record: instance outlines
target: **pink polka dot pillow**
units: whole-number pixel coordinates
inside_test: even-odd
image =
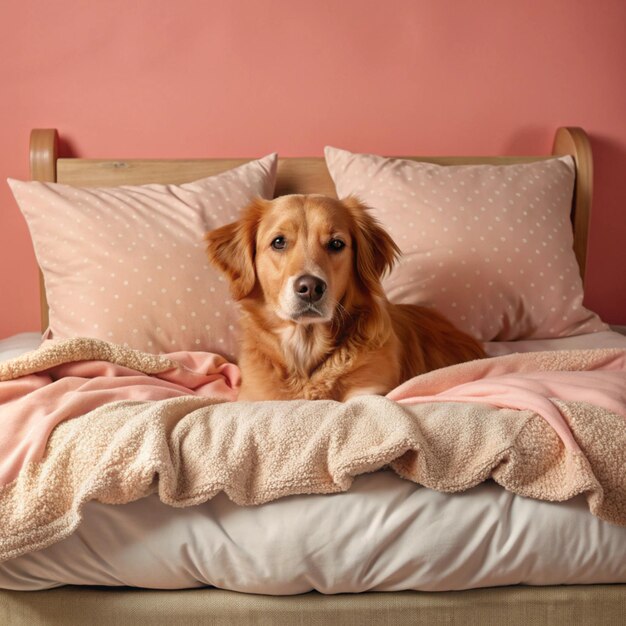
[[[403,255],[398,265],[385,280],[384,287],[393,302],[430,305],[444,313],[458,326],[483,341],[560,337],[598,331],[607,328],[597,316],[582,306],[583,292],[578,266],[572,249],[573,237],[569,218],[575,173],[571,157],[555,158],[527,164],[444,166],[358,154],[327,146],[326,161],[340,197],[355,195],[370,206],[401,248]]]
[[[9,180],[12,191],[28,223],[38,261],[44,276],[49,306],[49,329],[46,337],[54,339],[81,336],[96,337],[153,353],[186,350],[204,350],[219,353],[232,360],[236,354],[236,315],[225,279],[207,261],[204,238],[206,231],[237,219],[240,209],[256,196],[272,198],[276,173],[277,155],[273,154],[218,175],[178,186],[168,185],[125,186],[116,188],[77,188],[60,184]]]

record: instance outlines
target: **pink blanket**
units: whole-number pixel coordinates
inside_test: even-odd
[[[140,353],[102,342],[78,339],[71,342],[47,342],[37,353],[40,364],[28,367],[29,355],[0,367],[0,425],[0,486],[14,481],[24,464],[41,460],[51,431],[61,422],[84,414],[107,403],[125,400],[161,400],[189,395],[211,398],[216,401],[235,401],[240,380],[238,368],[213,353],[181,352],[160,356],[141,354],[142,361],[135,360]],[[466,363],[411,379],[388,394],[388,398],[408,405],[438,401],[474,402],[521,410],[532,410],[546,420],[569,449],[579,449],[575,439],[553,400],[590,402],[626,418],[626,352],[622,350],[583,351],[518,354]],[[109,360],[79,360],[100,355]],[[67,356],[67,347],[71,345],[74,353]]]
[[[71,534],[80,522],[84,502],[126,503],[156,492],[163,502],[177,507],[201,503],[222,491],[239,505],[259,504],[292,494],[334,492],[348,489],[355,476],[387,466],[405,478],[442,491],[460,491],[490,478],[519,495],[560,501],[585,493],[592,513],[612,522],[626,525],[626,356],[625,350],[595,350],[520,354],[477,361],[435,371],[406,382],[385,397],[366,396],[348,401],[234,402],[240,377],[237,368],[214,355],[188,352],[156,357],[93,339],[74,339],[48,343],[35,352],[0,365],[0,555],[0,561],[49,544]]]
[[[586,402],[603,408],[626,418],[626,352],[622,350],[576,350],[538,353],[514,354],[507,356],[470,362],[411,379],[389,393],[387,397],[403,404],[413,404],[437,401],[482,402],[492,406],[534,411],[546,420],[568,448],[578,450],[578,445],[554,400],[570,402]]]
[[[189,395],[211,398],[217,401],[232,401],[236,399],[240,379],[238,368],[214,353],[182,352],[156,357],[144,354],[143,361],[132,361],[133,352],[115,346],[78,340],[74,342],[73,354],[65,355],[68,343],[47,342],[37,353],[40,363],[33,366],[25,365],[31,362],[30,354],[0,367],[0,414],[0,486],[11,482],[16,479],[23,465],[41,460],[49,437],[54,428],[63,421],[82,415],[107,403],[125,400],[162,400]],[[99,356],[113,360],[78,360],[82,358]],[[91,352],[93,343],[101,348],[101,354]],[[29,372],[33,367],[42,371]]]

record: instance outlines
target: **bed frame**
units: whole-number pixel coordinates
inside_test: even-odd
[[[139,625],[182,624],[248,624],[275,626],[298,624],[366,625],[437,624],[523,625],[598,624],[605,626],[623,624],[626,613],[626,585],[593,585],[585,586],[526,587],[520,586],[453,592],[401,592],[325,595],[313,592],[299,596],[271,597],[225,591],[210,588],[180,591],[160,591],[117,588],[70,587],[38,592],[0,591],[0,623],[13,625],[110,623]],[[57,131],[52,129],[34,129],[31,135],[31,177],[36,180],[84,186],[114,186],[124,184],[181,183],[218,173],[243,163],[246,159],[143,160],[59,158]],[[587,134],[581,128],[563,127],[556,130],[552,155],[573,155],[577,167],[576,183],[571,216],[574,233],[574,249],[583,278],[586,264],[586,251],[592,192],[592,154]],[[276,195],[291,193],[323,193],[334,196],[334,187],[322,158],[284,158],[279,161]],[[414,160],[445,164],[491,163],[500,164],[537,161],[547,156],[530,157],[406,157]],[[47,305],[43,279],[41,283],[42,329],[47,327]]]
[[[106,159],[60,158],[58,152],[58,134],[56,129],[33,129],[30,138],[30,163],[31,179],[85,187],[100,187],[157,183],[181,184],[220,173],[246,163],[249,159]],[[592,198],[593,163],[590,142],[584,130],[577,127],[559,127],[555,134],[551,156],[442,157],[400,157],[407,159],[444,165],[471,164],[494,164],[498,165],[539,161],[555,155],[572,155],[576,165],[576,178],[571,215],[574,234],[574,250],[583,280],[585,275],[588,231]],[[279,160],[275,192],[276,196],[294,193],[319,193],[336,197],[334,184],[326,167],[324,157],[306,158],[283,158]],[[40,273],[42,331],[48,327],[48,309],[43,278]]]

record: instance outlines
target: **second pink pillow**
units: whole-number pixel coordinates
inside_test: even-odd
[[[593,313],[584,307],[582,283],[572,246],[573,236],[569,217],[575,176],[573,161],[569,156],[523,164],[446,166],[353,153],[327,146],[326,161],[340,197],[355,195],[372,208],[376,217],[384,224],[403,252],[399,264],[385,280],[385,288],[392,302],[432,305],[449,317],[456,325],[483,341],[560,337],[604,330],[608,327]]]

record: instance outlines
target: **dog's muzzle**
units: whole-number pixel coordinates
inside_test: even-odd
[[[276,312],[282,319],[294,321],[298,323],[311,323],[328,321],[332,316],[328,294],[328,284],[321,278],[311,274],[304,274],[289,279],[287,287],[281,294],[280,305]]]
[[[326,291],[327,287],[326,282],[319,278],[309,274],[305,274],[296,279],[294,282],[293,288],[297,298],[304,302],[304,303],[313,304],[320,301]]]

